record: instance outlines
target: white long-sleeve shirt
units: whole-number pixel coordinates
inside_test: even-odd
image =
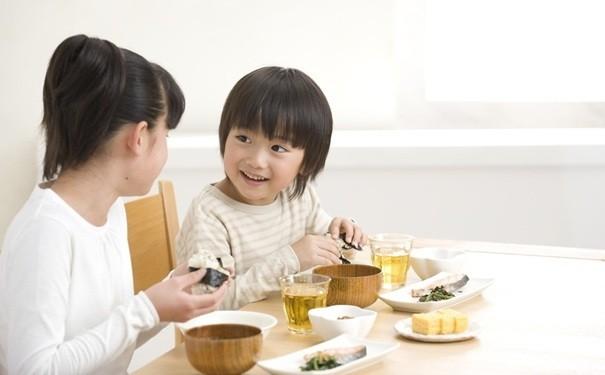
[[[90,224],[50,189],[36,187],[28,200],[9,226],[0,255],[0,374],[125,374],[137,343],[149,338],[161,328],[156,310],[144,293],[134,296],[124,203],[119,198],[110,209],[106,224],[100,227]]]
[[[260,206],[245,204],[232,199],[212,185],[207,185],[191,203],[177,239],[176,248],[178,263],[187,261],[190,256],[201,249],[211,251],[217,258],[228,254],[234,257],[236,276],[226,293],[221,306],[224,309],[237,309],[246,304],[263,299],[271,292],[280,290],[278,278],[283,275],[295,273],[300,270],[298,259],[290,245],[308,234],[325,234],[328,230],[332,218],[321,208],[319,199],[314,188],[309,184],[301,197],[289,201],[287,192],[282,191],[272,203]]]

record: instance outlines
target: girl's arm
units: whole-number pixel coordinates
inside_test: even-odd
[[[79,307],[81,314],[74,316],[68,315],[68,303],[77,305],[77,301],[68,301],[74,289],[86,286],[72,284],[72,252],[90,250],[82,248],[75,250],[71,247],[69,233],[58,223],[46,221],[41,225],[30,225],[19,237],[20,249],[10,254],[7,278],[7,300],[12,303],[1,308],[8,310],[7,345],[6,357],[8,373],[29,374],[33,373],[72,374],[86,373],[101,369],[110,362],[118,361],[122,355],[127,365],[132,353],[127,350],[136,340],[140,332],[150,329],[158,324],[159,318],[151,302],[143,292],[127,299],[125,303],[107,312],[106,318],[97,322],[88,320],[87,311],[93,311],[100,306],[88,305]],[[81,333],[73,337],[66,337],[66,321],[91,328],[83,328]],[[90,293],[99,293],[91,289]]]

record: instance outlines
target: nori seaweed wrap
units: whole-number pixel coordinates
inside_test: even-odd
[[[353,258],[356,251],[362,251],[363,247],[360,245],[355,246],[351,243],[346,241],[345,238],[346,234],[342,232],[336,242],[340,250],[340,255],[339,259],[341,260],[342,264],[350,264]],[[330,233],[326,233],[326,236],[332,237]]]
[[[200,283],[208,285],[212,287],[219,288],[224,282],[228,280],[229,276],[226,274],[213,268],[206,268],[206,272],[204,276],[200,281]]]
[[[192,292],[195,294],[200,294],[211,293],[220,287],[223,283],[229,279],[229,271],[223,268],[223,261],[221,258],[217,258],[210,252],[203,250],[193,255],[189,260],[188,267],[190,272],[205,268],[206,272],[198,284],[192,287]],[[232,262],[232,260],[228,260],[224,262],[226,263]]]

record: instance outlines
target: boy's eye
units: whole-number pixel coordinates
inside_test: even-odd
[[[237,135],[236,138],[240,141],[244,143],[248,143],[249,142],[249,138],[247,136],[243,135]]]
[[[285,148],[279,145],[275,145],[271,146],[271,149],[276,152],[287,152],[289,151]]]

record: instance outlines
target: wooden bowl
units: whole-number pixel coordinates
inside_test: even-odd
[[[375,266],[359,264],[342,264],[338,265],[321,266],[314,269],[313,273],[321,274],[331,277],[327,299],[327,305],[353,305],[361,307],[367,307],[376,301],[379,292],[382,286],[382,276],[381,269]]]
[[[217,324],[192,328],[184,333],[187,357],[191,365],[196,369],[206,375],[233,374],[240,374],[255,366],[262,344],[262,332],[258,327],[238,324]]]

